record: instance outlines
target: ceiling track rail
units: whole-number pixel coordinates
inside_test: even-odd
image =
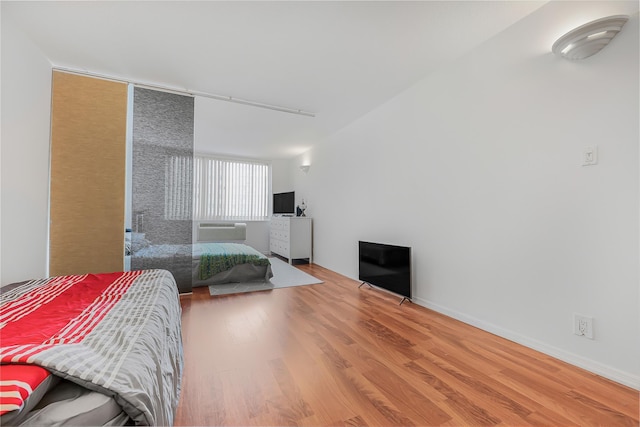
[[[131,84],[137,87],[145,88],[195,97],[201,97],[240,104],[254,107],[310,117],[316,117],[315,113],[299,109],[291,108],[229,96],[187,89],[182,89],[146,82],[141,82],[114,76],[81,70],[62,67],[53,67],[53,70],[68,73],[87,76],[107,80]]]

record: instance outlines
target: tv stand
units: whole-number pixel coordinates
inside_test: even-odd
[[[402,305],[404,301],[407,301],[412,302],[411,299],[405,296],[403,296],[399,304],[400,305]],[[362,287],[362,286],[366,284],[367,285],[371,288],[375,288],[372,285],[367,282],[363,281],[358,287],[358,289]]]

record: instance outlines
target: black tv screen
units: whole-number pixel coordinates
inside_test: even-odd
[[[275,193],[273,196],[273,214],[295,214],[295,192],[285,192],[283,193]]]
[[[410,299],[411,297],[411,248],[407,247],[368,242],[359,241],[359,279],[362,281],[389,291]]]

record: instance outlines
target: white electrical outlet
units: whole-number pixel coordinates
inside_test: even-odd
[[[573,317],[574,321],[573,323],[574,327],[574,334],[579,336],[583,336],[590,339],[594,339],[593,332],[593,318],[574,313]]]
[[[598,149],[597,145],[593,145],[584,147],[582,157],[582,166],[596,165],[598,162]]]

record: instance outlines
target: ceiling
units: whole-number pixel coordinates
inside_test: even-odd
[[[418,1],[410,2],[388,1],[304,1],[282,2],[143,1],[137,2],[59,1],[2,1],[2,20],[8,19],[37,45],[54,66],[122,78],[133,81],[228,96],[316,113],[313,118],[196,96],[196,150],[236,157],[273,159],[294,157],[385,102],[444,64],[461,56],[542,6],[546,1]]]

